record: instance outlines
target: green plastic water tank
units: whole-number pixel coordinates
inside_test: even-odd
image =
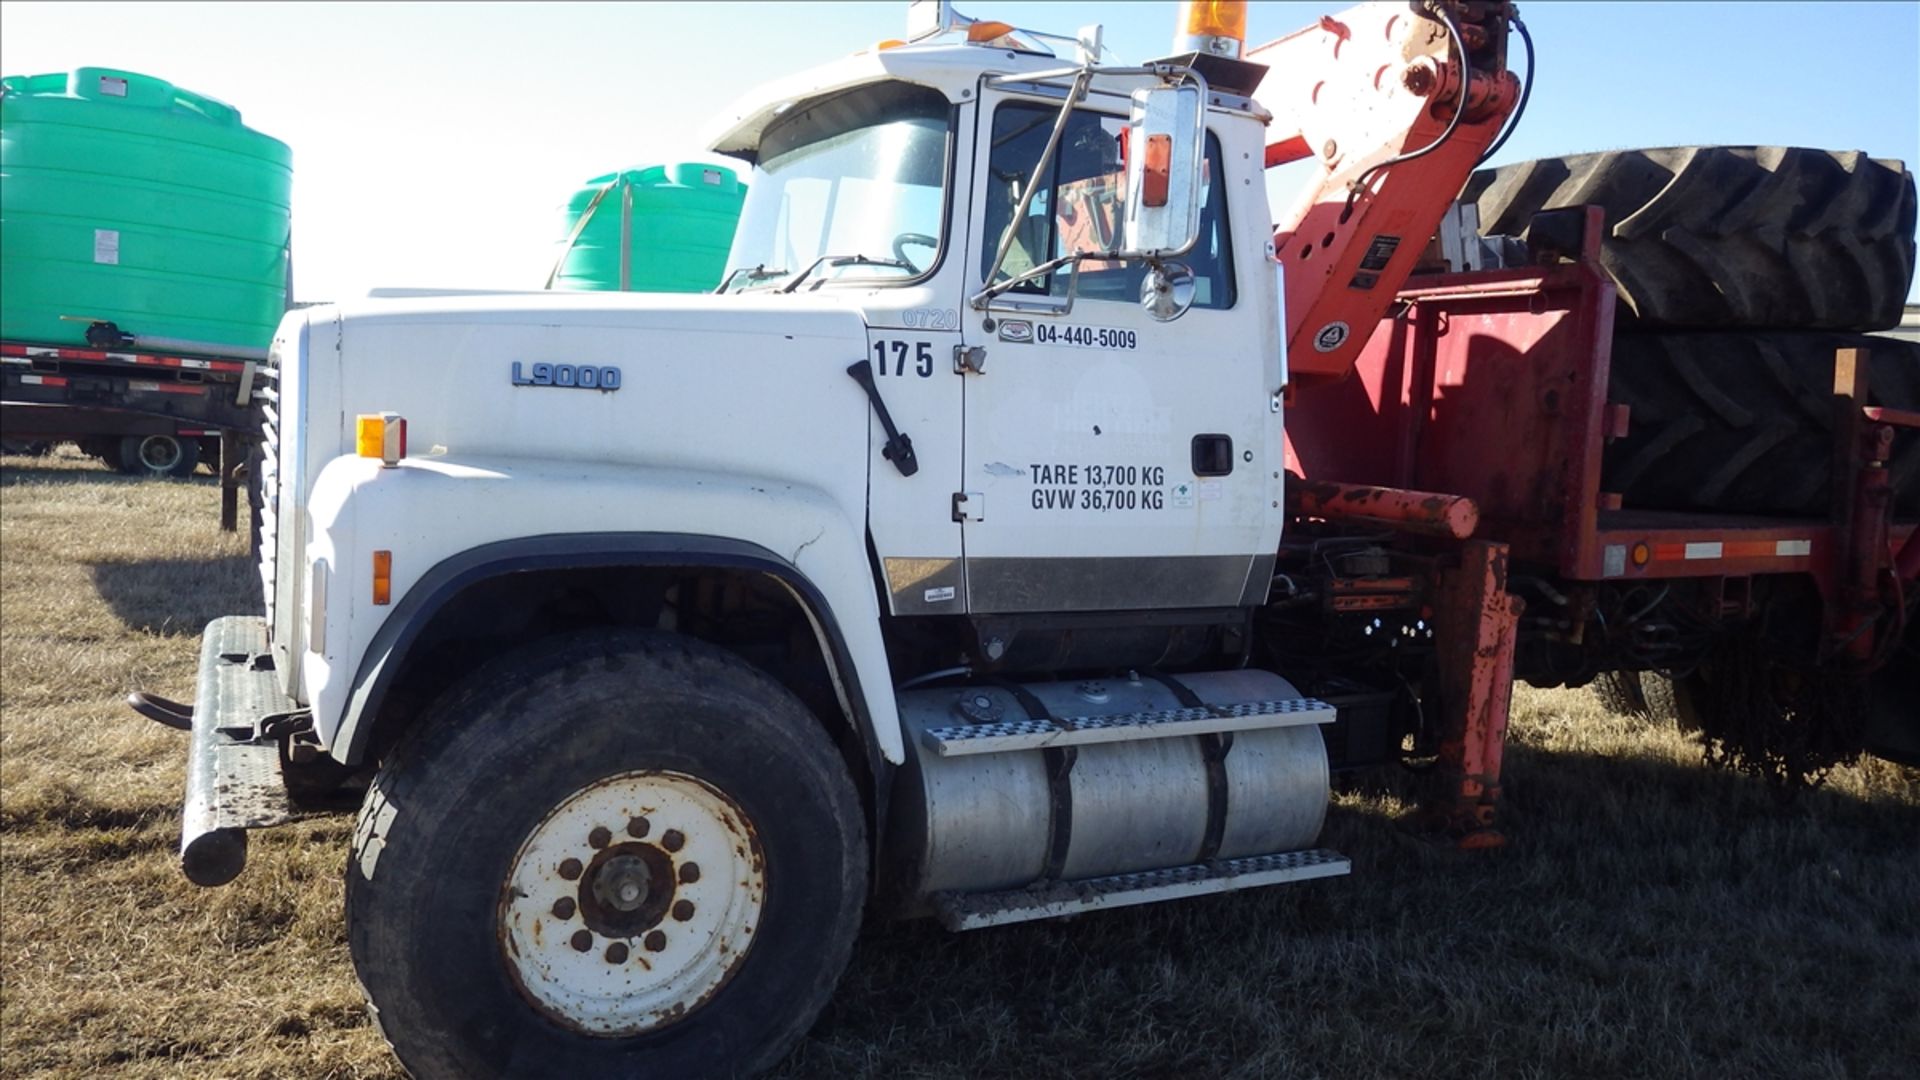
[[[150,76],[104,68],[81,68],[73,72],[0,79],[0,338],[60,344],[83,344],[88,323],[61,317],[109,321],[136,339],[157,338],[218,348],[262,349],[268,344],[287,302],[291,154],[286,144],[245,127],[236,108]]]
[[[678,163],[637,168],[590,179],[568,202],[564,211],[562,253],[548,286],[568,289],[685,292],[711,291],[720,283],[747,187],[730,167],[699,163]]]

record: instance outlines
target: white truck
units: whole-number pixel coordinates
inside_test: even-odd
[[[1067,39],[1077,60],[1052,55],[1040,35],[915,3],[910,35],[757,91],[723,120],[710,146],[755,166],[724,286],[710,297],[615,294],[388,298],[290,312],[272,344],[261,566],[266,612],[209,625],[192,707],[140,696],[140,711],[193,733],[181,850],[191,880],[221,885],[242,870],[248,831],[343,797],[360,807],[345,876],[352,959],[386,1037],[416,1075],[741,1075],[777,1062],[831,996],[864,913],[935,917],[954,930],[1347,873],[1348,860],[1317,845],[1329,796],[1329,736],[1350,763],[1433,750],[1433,717],[1455,717],[1438,749],[1471,835],[1489,834],[1520,602],[1506,593],[1506,547],[1474,542],[1470,501],[1369,488],[1359,511],[1317,488],[1315,521],[1372,520],[1370,529],[1289,547],[1284,432],[1291,335],[1322,372],[1350,364],[1518,96],[1503,61],[1510,6],[1476,3],[1389,4],[1312,30],[1343,63],[1383,52],[1354,83],[1401,112],[1368,111],[1365,149],[1282,128],[1254,95],[1268,69],[1241,56],[1244,5],[1191,4],[1176,58],[1136,67],[1102,66],[1097,27]],[[1263,170],[1292,144],[1324,159],[1335,199],[1280,253]],[[1303,297],[1358,306],[1290,333],[1283,272],[1312,275]],[[1422,188],[1384,127],[1423,143],[1439,130],[1440,180]],[[1432,209],[1382,239],[1388,175]],[[1313,698],[1278,672],[1314,652]]]

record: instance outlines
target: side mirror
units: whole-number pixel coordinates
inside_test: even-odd
[[[1134,91],[1128,133],[1127,188],[1123,229],[1124,250],[1127,255],[1153,259],[1183,255],[1197,240],[1201,207],[1201,175],[1204,133],[1204,98],[1200,88],[1190,83]]]

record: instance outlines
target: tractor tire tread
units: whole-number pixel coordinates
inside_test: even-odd
[[[1533,215],[1543,210],[1598,204],[1607,214],[1600,261],[1619,287],[1621,324],[1644,328],[1765,328],[1880,330],[1898,325],[1914,271],[1916,203],[1914,178],[1901,162],[1854,152],[1793,147],[1688,146],[1610,151],[1523,162],[1473,173],[1461,198],[1476,204],[1483,233],[1525,236]]]

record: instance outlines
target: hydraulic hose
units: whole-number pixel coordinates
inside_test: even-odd
[[[1535,72],[1535,48],[1525,24],[1517,15],[1509,19],[1512,27],[1519,32],[1525,48],[1527,60],[1527,69],[1518,103],[1501,134],[1491,146],[1485,151],[1476,164],[1476,168],[1490,160],[1505,144],[1517,128],[1524,114],[1529,100]]]
[[[1428,145],[1417,150],[1396,156],[1368,167],[1349,185],[1349,194],[1339,219],[1342,224],[1350,217],[1355,203],[1364,190],[1366,181],[1378,171],[1431,154],[1442,146],[1451,138],[1464,116],[1471,86],[1472,69],[1462,35],[1456,22],[1441,3],[1431,2],[1426,5],[1428,12],[1443,23],[1448,32],[1461,68],[1461,79],[1456,108],[1446,128]]]

